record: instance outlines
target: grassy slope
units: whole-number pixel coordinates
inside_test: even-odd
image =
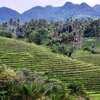
[[[96,49],[99,50],[100,50],[100,39],[92,38],[85,38],[84,40],[83,47],[90,47],[92,43],[93,44],[94,44]]]
[[[18,67],[22,68],[26,68],[30,71],[32,72],[36,71],[41,72],[41,71],[46,72],[50,75],[50,77],[54,78],[58,78],[59,79],[66,84],[74,81],[78,81],[83,83],[88,90],[90,90],[89,89],[94,91],[95,90],[99,91],[100,89],[100,66],[95,66],[91,64],[85,63],[81,61],[73,60],[71,58],[65,57],[61,55],[51,53],[50,51],[43,47],[39,46],[35,45],[37,44],[32,44],[26,43],[19,41],[11,39],[4,38],[0,37],[0,65],[2,65],[4,64],[8,66],[17,68]]]
[[[87,51],[82,50],[78,50],[76,51],[72,54],[72,58],[76,59],[90,63],[97,65],[99,65],[100,67],[100,54],[93,54]]]
[[[90,94],[90,96],[91,100],[100,100],[100,94]]]
[[[92,63],[96,65],[99,65],[100,66],[100,54],[88,54],[88,53],[85,53],[86,51],[85,51],[83,53],[79,51],[74,54],[74,58],[76,56],[77,59],[85,61],[85,62]],[[100,51],[100,39],[96,39],[96,38],[86,38],[84,39],[84,43],[83,43],[83,49],[84,47],[90,47],[91,46],[91,44],[95,44],[95,48],[97,51]],[[83,54],[84,53],[84,54]]]
[[[77,57],[77,59],[82,60],[86,62],[96,64],[94,65],[99,65],[100,67],[100,54],[91,54],[93,55],[88,55]]]

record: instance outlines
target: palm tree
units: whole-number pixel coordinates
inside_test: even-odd
[[[82,100],[82,98],[84,98],[86,99],[88,97],[89,100],[89,97],[87,95],[83,85],[79,83],[76,82],[76,83],[69,84],[68,88],[70,91],[70,95],[76,95],[78,99],[79,98],[81,98],[81,99],[78,100]]]

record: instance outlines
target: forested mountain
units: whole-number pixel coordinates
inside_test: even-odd
[[[8,21],[8,20],[12,18],[12,19],[16,19],[20,17],[20,14],[16,11],[6,7],[1,7],[0,10],[0,22]]]
[[[100,17],[100,5],[95,5],[93,8],[94,10],[98,12],[98,13]]]
[[[23,12],[25,13],[20,14],[17,12],[11,9],[4,7],[0,8],[0,22],[6,21],[11,18],[16,19],[16,18],[20,18],[23,21],[28,21],[32,19],[45,19],[49,21],[52,20],[62,20],[66,19],[70,17],[77,18],[85,18],[89,17],[94,18],[100,17],[100,13],[98,12],[100,12],[99,8],[100,10],[100,5],[95,5],[97,6],[92,7],[85,3],[79,4],[81,5],[77,4],[73,4],[72,2],[68,2],[63,5],[64,6],[58,7],[48,6],[44,7],[38,6],[32,8],[27,11]]]
[[[92,18],[99,17],[99,13],[97,12],[91,7],[87,4],[85,3],[79,4],[81,5],[70,3],[72,2],[68,2],[66,3],[61,7],[51,7],[53,6],[42,7],[36,6],[38,7],[33,7],[33,8],[23,13],[21,16],[25,20],[29,19],[29,20],[33,18],[34,19],[38,19],[42,18],[48,20],[62,20],[70,17],[79,18],[94,17]]]

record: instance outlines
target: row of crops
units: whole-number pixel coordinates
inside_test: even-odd
[[[100,67],[99,65],[97,66],[80,61],[76,60],[66,57],[63,56],[58,54],[54,54],[49,51],[45,48],[41,46],[38,46],[34,44],[30,44],[15,40],[14,40],[3,38],[0,37],[0,65],[6,65],[10,67],[17,68],[25,69],[25,68],[32,73],[35,71],[36,72],[44,72],[51,78],[59,79],[61,81],[66,85],[75,81],[82,83],[87,88],[85,89],[99,91],[100,89]]]

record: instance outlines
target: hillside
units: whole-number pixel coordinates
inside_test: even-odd
[[[85,63],[84,62],[71,59],[72,58],[65,57],[61,55],[51,53],[50,50],[47,49],[41,46],[39,46],[35,44],[31,44],[20,41],[15,40],[13,39],[9,39],[0,37],[0,65],[6,65],[10,67],[17,68],[26,68],[31,72],[37,71],[38,72],[45,72],[51,78],[55,78],[60,80],[66,85],[75,81],[77,81],[82,83],[85,85],[86,89],[94,91],[99,91],[100,89],[100,66],[95,66],[91,64]]]
[[[20,14],[16,11],[6,7],[1,7],[0,10],[0,22],[4,22],[7,21],[12,18],[12,19],[16,19],[20,17]]]
[[[95,5],[93,8],[94,10],[100,14],[100,5]]]
[[[94,65],[99,65],[100,67],[100,53],[98,54],[85,54],[85,52],[82,53],[81,51],[79,54],[79,51],[75,53],[76,55],[76,58],[80,60],[82,60],[86,62],[96,64]],[[89,48],[91,47],[91,44],[94,44],[95,46],[94,50],[98,52],[100,52],[100,39],[96,39],[95,37],[93,38],[84,38],[83,47],[84,48],[90,47]],[[90,52],[89,51],[89,53],[90,53]],[[78,54],[76,54],[76,53],[77,53]]]

